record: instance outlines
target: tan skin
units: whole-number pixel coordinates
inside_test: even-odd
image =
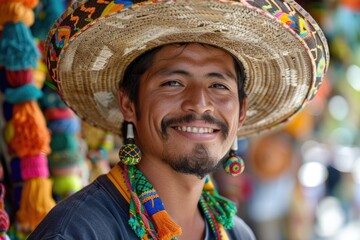
[[[245,119],[246,102],[244,102],[240,113],[240,106],[237,89],[236,75],[233,58],[226,52],[208,45],[190,44],[185,46],[169,45],[162,48],[155,56],[152,66],[145,72],[141,78],[139,93],[139,106],[140,118],[137,117],[135,105],[124,92],[120,91],[119,96],[120,109],[126,121],[133,123],[136,129],[135,140],[142,152],[142,158],[138,166],[157,191],[162,200],[167,211],[173,220],[182,227],[182,234],[178,239],[204,239],[205,225],[204,219],[198,207],[198,203],[205,180],[195,175],[179,173],[163,160],[165,158],[169,161],[176,161],[176,156],[179,152],[190,157],[194,152],[195,146],[200,144],[206,148],[210,159],[215,164],[227,153],[236,137],[236,133],[241,126]],[[205,113],[223,122],[228,126],[228,136],[224,135],[216,124],[211,124],[201,120],[196,120],[190,123],[174,124],[167,128],[168,135],[166,139],[161,132],[161,121],[167,117],[180,117],[188,113],[195,113],[198,117]],[[202,133],[196,132],[201,128],[206,130]],[[183,130],[192,127],[189,131]]]

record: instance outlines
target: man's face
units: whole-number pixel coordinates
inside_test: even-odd
[[[143,159],[149,159],[162,161],[168,164],[176,171],[196,175],[201,177],[213,171],[230,148],[236,137],[236,133],[244,119],[245,109],[240,114],[240,109],[234,60],[229,54],[221,50],[207,45],[194,44],[182,45],[167,45],[156,53],[151,66],[142,76],[140,82],[138,107],[139,117],[134,114],[126,120],[134,123],[136,131],[135,141],[143,153]]]

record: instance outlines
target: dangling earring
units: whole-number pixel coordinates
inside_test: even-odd
[[[229,157],[224,163],[223,166],[225,172],[232,176],[237,176],[241,174],[244,170],[245,167],[243,159],[240,156],[236,155],[236,152],[238,148],[237,140],[236,138],[230,150]]]
[[[139,163],[141,159],[141,152],[139,148],[135,145],[134,140],[134,134],[133,127],[132,123],[128,123],[127,128],[127,134],[126,138],[125,143],[122,147],[119,152],[119,157],[121,162],[126,165],[135,165]]]

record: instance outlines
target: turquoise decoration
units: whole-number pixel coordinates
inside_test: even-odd
[[[8,70],[20,70],[37,67],[37,60],[40,56],[33,37],[28,27],[22,22],[16,23],[6,23],[3,30],[2,34],[2,38],[0,38],[0,65],[2,65]]]
[[[38,99],[42,97],[42,91],[32,84],[26,84],[16,88],[9,88],[5,90],[5,97],[6,101],[12,104],[17,104],[29,101]]]
[[[139,148],[134,144],[125,144],[121,149],[119,152],[119,155],[120,161],[126,165],[135,165],[139,163],[141,159],[141,152]]]
[[[232,176],[237,176],[241,174],[244,170],[244,168],[245,168],[243,159],[240,157],[235,155],[230,157],[225,161],[225,162],[223,166],[226,173],[227,173]]]

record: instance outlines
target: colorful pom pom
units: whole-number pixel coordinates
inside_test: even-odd
[[[48,161],[46,155],[40,153],[39,155],[33,156],[23,157],[20,162],[21,172],[22,179],[26,180],[39,177],[49,177]]]
[[[14,88],[22,86],[26,84],[32,84],[33,82],[33,77],[32,70],[30,69],[27,69],[23,70],[18,70],[16,71],[6,70],[6,78],[9,84]]]
[[[244,167],[244,162],[242,158],[238,156],[231,156],[231,157],[227,159],[227,160],[224,164],[224,169],[226,172],[232,176],[237,176],[241,174],[244,170],[245,166]]]
[[[141,158],[141,152],[139,148],[134,144],[125,144],[121,149],[119,152],[119,155],[120,161],[126,165],[135,165],[140,162]]]
[[[18,23],[5,23],[4,27],[0,41],[0,65],[4,65],[6,69],[11,70],[19,70],[37,67],[37,59],[40,55],[39,54],[33,38],[29,29],[22,21]]]
[[[50,135],[49,131],[46,127],[45,119],[38,105],[35,101],[30,101],[23,103],[14,105],[13,117],[12,120],[14,128],[14,137],[9,145],[16,153],[20,157],[37,155],[41,152],[47,154],[51,151],[49,146],[50,140]]]
[[[35,87],[34,85],[30,84],[25,84],[25,85],[15,88],[9,88],[5,90],[5,97],[6,101],[12,104],[17,104],[33,100],[39,99],[42,95],[42,91]]]

